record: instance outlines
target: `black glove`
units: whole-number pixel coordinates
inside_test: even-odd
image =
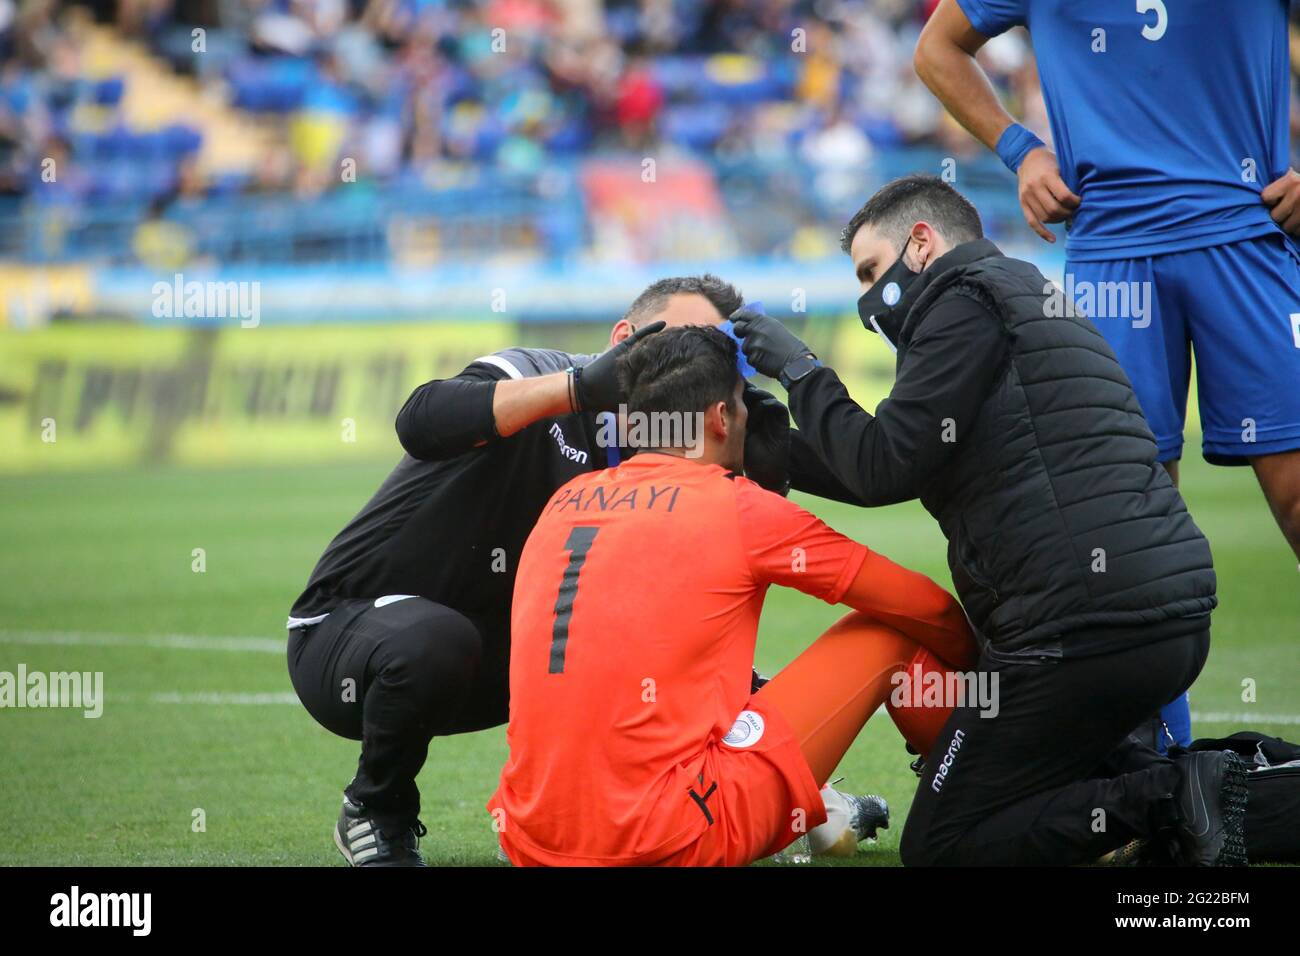
[[[735,334],[741,339],[744,356],[757,371],[771,378],[780,379],[782,372],[791,361],[799,357],[813,354],[807,346],[778,320],[746,306],[736,311],[731,317]]]
[[[789,414],[785,407],[775,396],[746,382],[743,392],[743,397],[748,413],[744,451],[744,470],[746,476],[764,488],[784,496],[790,488],[788,469],[790,442]]]
[[[587,365],[574,369],[572,373],[575,411],[615,411],[624,399],[618,373],[618,359],[641,339],[664,329],[667,324],[661,320],[642,327],[621,342],[607,350]]]

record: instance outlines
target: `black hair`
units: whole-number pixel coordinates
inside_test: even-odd
[[[914,174],[891,181],[875,193],[852,218],[841,234],[841,249],[848,254],[855,235],[865,225],[872,225],[901,251],[912,228],[919,221],[929,222],[952,246],[982,238],[983,232],[978,213],[972,203],[938,176]]]
[[[619,358],[619,374],[629,412],[650,413],[701,413],[719,401],[733,407],[736,386],[740,376],[737,366],[737,346],[734,340],[713,326],[679,326],[665,329],[644,338]]]
[[[672,277],[659,280],[647,287],[630,305],[623,317],[636,328],[654,319],[665,307],[671,296],[681,294],[696,294],[705,297],[718,311],[724,320],[743,305],[743,298],[736,288],[713,274],[706,273],[699,276]]]

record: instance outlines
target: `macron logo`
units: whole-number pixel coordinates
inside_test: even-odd
[[[558,423],[552,423],[549,433],[555,440],[562,456],[580,464],[586,464],[588,460],[588,453],[568,445]]]
[[[965,734],[960,728],[955,734],[944,756],[941,760],[931,784],[932,790],[936,793],[940,792],[951,770],[957,754],[962,746]]]
[[[151,893],[80,893],[78,886],[73,885],[69,893],[58,893],[51,897],[52,910],[49,923],[55,927],[131,927],[135,936],[149,936],[151,929]]]

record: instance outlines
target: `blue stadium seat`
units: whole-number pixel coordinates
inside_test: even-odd
[[[693,149],[704,150],[711,149],[733,123],[736,112],[721,103],[707,102],[672,105],[665,108],[662,115],[661,132],[667,139]]]
[[[115,106],[119,104],[124,94],[125,86],[125,79],[121,76],[114,76],[101,80],[94,84],[92,95],[93,102],[102,106]]]

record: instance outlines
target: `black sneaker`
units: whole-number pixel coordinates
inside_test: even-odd
[[[419,838],[426,834],[426,828],[418,819],[406,824],[394,824],[388,820],[381,820],[353,801],[345,794],[337,824],[334,830],[334,842],[341,854],[352,866],[406,866],[421,867],[427,865],[418,851]]]
[[[1229,751],[1197,751],[1178,756],[1175,761],[1183,776],[1175,797],[1181,817],[1177,831],[1180,864],[1196,866],[1242,866],[1247,864],[1244,836],[1244,823],[1248,792],[1246,765],[1236,753]]]
[[[1098,865],[1128,867],[1133,867],[1151,865],[1151,846],[1148,840],[1139,838],[1133,840],[1121,847],[1105,854],[1097,861]]]
[[[855,811],[852,817],[852,825],[860,840],[876,839],[878,829],[889,829],[890,810],[886,801],[882,796],[868,794],[859,796],[855,795],[846,795],[855,805]]]

